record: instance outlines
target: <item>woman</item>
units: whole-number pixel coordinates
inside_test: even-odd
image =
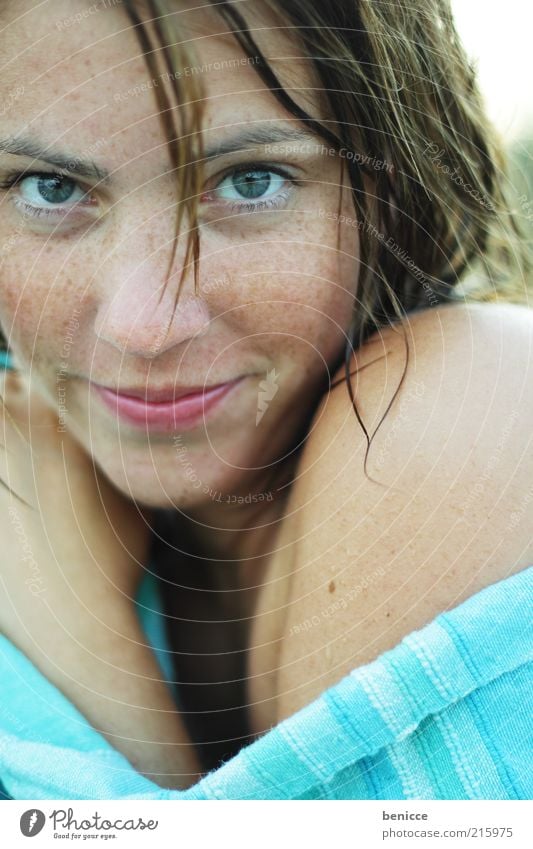
[[[14,798],[154,797],[510,798],[526,794],[524,727],[501,728],[501,710],[521,697],[525,636],[516,625],[531,564],[531,312],[518,304],[523,268],[498,151],[445,3],[301,3],[61,2],[3,4],[2,243],[1,324],[13,367],[4,382],[1,605],[3,704],[0,776]],[[500,710],[469,706],[468,698],[496,699]],[[476,282],[478,303],[465,303],[465,279]]]

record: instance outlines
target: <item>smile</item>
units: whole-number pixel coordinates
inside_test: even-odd
[[[176,387],[160,390],[130,390],[118,392],[117,390],[91,382],[91,388],[103,403],[106,408],[127,424],[157,432],[171,432],[177,430],[190,429],[196,426],[200,420],[213,412],[236,386],[242,382],[243,376],[235,380],[205,388],[183,388]]]

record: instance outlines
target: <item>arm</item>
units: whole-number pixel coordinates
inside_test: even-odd
[[[68,434],[58,432],[56,416],[16,373],[6,375],[3,390],[2,443],[0,479],[25,500],[25,504],[4,487],[0,488],[0,513],[2,525],[2,560],[0,568],[0,630],[82,711],[90,722],[142,773],[166,787],[187,787],[198,778],[198,763],[180,717],[140,627],[133,601],[146,558],[149,535],[147,517],[132,503],[123,498],[95,470],[90,459]]]
[[[443,612],[487,586],[533,564],[531,532],[533,463],[531,449],[533,413],[533,314],[525,308],[500,304],[466,307],[447,306],[414,315],[406,326],[411,354],[406,377],[398,395],[371,444],[366,477],[362,469],[367,442],[352,410],[345,385],[336,387],[317,412],[303,457],[292,508],[298,511],[299,533],[279,674],[279,721],[299,709],[358,665],[367,663]],[[370,434],[376,429],[400,382],[405,362],[405,347],[400,333],[388,330],[374,337],[357,353],[353,370],[367,365],[352,379],[358,408]]]

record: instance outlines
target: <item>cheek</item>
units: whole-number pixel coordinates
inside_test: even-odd
[[[38,256],[22,247],[0,268],[0,323],[9,345],[18,356],[21,362],[28,364],[39,359],[53,360],[57,359],[64,328],[68,323],[68,316],[73,312],[76,296],[68,294],[75,291],[73,287],[69,290],[69,281],[62,275],[55,272],[58,267],[51,252],[45,257],[46,249]]]
[[[9,344],[16,352],[24,355],[24,359],[28,359],[28,351],[32,348],[43,306],[38,292],[34,291],[29,280],[29,268],[26,263],[20,262],[11,257],[8,261],[4,262],[1,269],[0,306],[0,322],[5,336]]]
[[[265,243],[255,245],[249,240],[224,252],[220,261],[228,278],[228,285],[217,294],[213,292],[211,303],[214,313],[224,313],[226,323],[232,326],[239,338],[252,337],[255,346],[272,355],[273,349],[282,349],[293,358],[318,360],[330,363],[344,346],[351,320],[359,271],[359,245],[357,229],[341,230],[338,243],[337,222],[315,218],[314,226],[288,233],[283,241],[272,239]]]

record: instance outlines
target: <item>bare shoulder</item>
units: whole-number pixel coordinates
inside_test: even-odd
[[[372,442],[367,454],[367,438],[355,415],[341,372],[336,376],[340,383],[322,401],[313,421],[293,493],[292,514],[297,531],[295,567],[291,585],[279,680],[279,719],[294,712],[355,667],[370,661],[411,632],[485,587],[533,564],[533,451],[533,312],[523,307],[504,304],[482,304],[471,306],[444,306],[412,315],[404,324],[405,337],[398,325],[373,336],[356,354],[351,371],[356,406]],[[405,336],[410,354],[406,362]]]

